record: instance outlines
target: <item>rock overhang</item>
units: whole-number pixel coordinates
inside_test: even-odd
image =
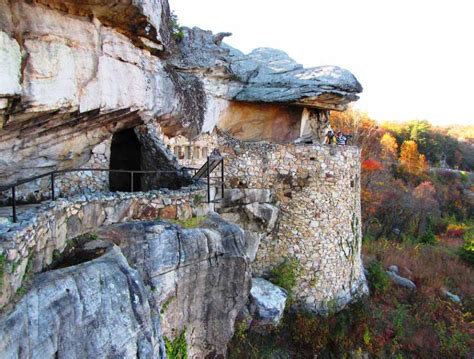
[[[131,39],[135,46],[145,49],[154,54],[158,54],[164,50],[164,46],[166,42],[167,34],[160,33],[169,27],[162,25],[162,18],[163,6],[168,6],[167,1],[155,0],[128,0],[124,1],[112,0],[80,1],[54,0],[34,0],[35,3],[76,16],[96,18],[105,25],[114,28]]]
[[[215,35],[211,32],[196,27],[192,28],[184,28],[184,36],[180,46],[182,57],[180,65],[184,70],[201,71],[205,69],[206,74],[220,80],[226,78],[228,82],[228,91],[220,95],[228,100],[234,101],[258,103],[276,103],[301,106],[326,110],[334,110],[341,111],[345,110],[348,104],[359,99],[358,94],[364,90],[356,77],[349,71],[337,66],[323,66],[307,68],[298,63],[281,50],[269,48],[258,48],[246,54],[220,41],[222,36]]]

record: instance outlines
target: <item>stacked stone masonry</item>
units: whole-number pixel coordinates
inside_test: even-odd
[[[0,254],[4,259],[0,273],[2,277],[0,281],[0,308],[11,302],[26,276],[27,268],[34,273],[40,272],[51,264],[54,256],[63,252],[67,245],[68,240],[89,232],[100,226],[140,219],[189,219],[194,215],[198,216],[207,213],[208,207],[207,203],[200,203],[205,196],[206,191],[198,187],[190,187],[177,191],[170,191],[166,190],[129,193],[99,193],[80,195],[70,198],[45,203],[39,207],[32,209],[20,216],[20,222],[15,224],[0,224]]]
[[[82,193],[91,193],[109,190],[109,173],[105,171],[74,171],[57,174],[55,176],[55,185],[54,187],[56,196],[66,197],[76,195]],[[16,201],[32,203],[51,198],[51,178],[48,176],[20,185],[16,187]],[[110,166],[110,152],[111,138],[95,146],[92,151],[90,160],[80,168],[108,169]],[[0,192],[0,203],[8,203],[11,199],[11,190]]]
[[[361,247],[360,170],[360,150],[355,147],[339,147],[319,145],[278,145],[261,143],[239,143],[220,145],[225,154],[226,181],[232,188],[263,189],[270,189],[280,212],[278,222],[272,234],[264,236],[260,242],[255,261],[252,265],[254,273],[265,275],[286,258],[296,258],[299,263],[298,283],[295,292],[297,303],[302,306],[318,312],[341,308],[354,298],[367,292],[360,253]]]

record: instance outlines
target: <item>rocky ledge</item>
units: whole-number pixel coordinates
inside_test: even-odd
[[[362,92],[362,86],[351,72],[336,66],[326,66],[305,68],[280,50],[269,48],[257,48],[247,55],[221,42],[224,36],[230,36],[229,32],[215,35],[210,32],[195,27],[191,29],[185,27],[183,40],[180,44],[183,57],[182,66],[191,69],[207,69],[206,76],[223,77],[230,81],[228,91],[222,94],[226,99],[247,102],[279,103],[294,104],[321,109],[332,110],[344,110],[347,104],[358,99],[358,94]]]
[[[214,357],[225,354],[226,345],[232,336],[235,318],[247,302],[250,288],[251,271],[244,247],[244,232],[239,228],[222,220],[217,214],[210,214],[198,229],[186,229],[161,221],[136,222],[109,226],[98,230],[93,238],[101,238],[83,245],[82,252],[94,253],[100,257],[70,267],[62,268],[68,264],[68,259],[55,261],[55,269],[35,276],[31,287],[14,308],[0,318],[0,353],[5,357],[60,357],[77,358],[92,357],[149,358],[164,357],[164,338],[171,340],[185,333],[189,357]],[[76,263],[81,254],[74,255]]]

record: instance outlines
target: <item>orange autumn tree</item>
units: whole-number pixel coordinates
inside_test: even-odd
[[[385,133],[382,137],[380,141],[381,149],[381,156],[383,160],[388,161],[394,161],[397,159],[398,151],[398,145],[396,139],[389,133]]]
[[[412,140],[407,140],[402,143],[400,154],[399,161],[401,168],[410,174],[417,175],[421,175],[428,170],[428,164],[424,155],[419,153],[418,146],[416,142]]]

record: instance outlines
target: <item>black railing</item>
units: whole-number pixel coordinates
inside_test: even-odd
[[[193,177],[194,180],[198,180],[206,177],[207,183],[207,197],[208,203],[218,202],[218,199],[214,198],[211,202],[211,185],[217,185],[216,190],[220,185],[221,191],[221,196],[220,200],[224,198],[224,160],[222,156],[212,156],[208,157],[206,163],[200,168],[196,171]],[[211,175],[215,169],[219,167],[220,164],[220,176],[216,176],[212,177]],[[217,179],[221,181],[213,181]]]
[[[153,171],[135,170],[106,169],[98,168],[85,168],[58,170],[18,181],[14,184],[5,186],[0,186],[0,192],[6,191],[11,189],[12,202],[12,219],[15,224],[17,221],[17,205],[16,188],[21,185],[32,182],[45,177],[50,177],[51,189],[51,199],[53,202],[56,198],[55,189],[55,181],[56,175],[74,172],[85,172],[89,171],[94,172],[130,173],[130,192],[134,192],[134,178],[136,174],[154,174],[181,173],[183,177],[188,171],[194,171],[193,180],[196,181],[202,178],[207,178],[207,195],[208,203],[211,203],[211,192],[210,194],[211,184],[217,184],[215,183],[211,183],[211,180],[220,177],[211,177],[211,173],[215,170],[220,163],[221,167],[221,174],[219,183],[221,187],[221,196],[223,199],[224,193],[224,162],[222,157],[216,158],[212,157],[208,157],[206,163],[200,168],[183,167],[179,170],[170,170],[166,171],[160,170]]]
[[[74,172],[85,172],[89,171],[94,172],[125,173],[130,174],[130,192],[134,192],[134,178],[135,174],[157,174],[176,173],[180,173],[184,176],[187,171],[192,169],[185,167],[179,170],[170,170],[166,171],[160,170],[154,171],[132,170],[107,169],[97,168],[84,168],[60,170],[50,172],[18,181],[12,185],[0,186],[0,193],[11,189],[11,193],[12,219],[15,224],[17,221],[17,203],[16,188],[21,185],[32,182],[45,177],[50,177],[51,189],[51,199],[53,202],[56,198],[55,189],[55,181],[56,175]]]

